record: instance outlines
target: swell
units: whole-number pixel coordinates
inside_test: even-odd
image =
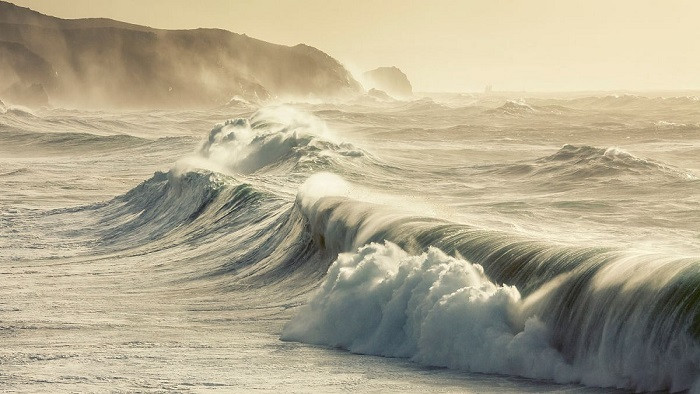
[[[585,97],[573,99],[566,101],[567,106],[587,108],[611,109],[615,110],[624,109],[670,109],[675,110],[681,108],[688,108],[697,110],[700,105],[700,99],[696,96],[653,97],[649,97],[627,94],[623,95],[614,95]]]
[[[4,145],[25,148],[38,148],[45,150],[59,151],[80,148],[101,149],[122,148],[138,146],[149,143],[150,140],[127,135],[114,135],[104,136],[85,133],[62,133],[58,132],[50,133],[5,131],[0,136],[0,140]]]
[[[509,176],[527,176],[533,178],[580,182],[583,179],[595,178],[602,179],[630,179],[641,177],[646,181],[652,179],[664,181],[687,180],[698,179],[695,174],[662,162],[638,157],[626,151],[616,147],[602,148],[584,145],[578,146],[566,144],[554,154],[529,162],[523,162],[515,164],[484,166],[478,169],[494,174]]]

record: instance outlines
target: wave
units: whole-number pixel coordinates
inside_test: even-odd
[[[365,94],[360,96],[352,100],[344,103],[338,107],[350,112],[354,109],[364,112],[374,112],[381,109],[391,112],[424,113],[428,113],[443,110],[449,110],[450,107],[429,97],[423,97],[411,99],[407,98],[400,99],[391,96],[380,90],[372,89]]]
[[[487,110],[486,113],[493,114],[497,114],[513,116],[521,116],[537,112],[539,111],[537,110],[522,100],[507,100],[504,104],[496,108]]]
[[[236,95],[229,99],[229,101],[222,107],[229,108],[234,108],[251,109],[256,107],[256,104],[252,103],[241,96],[237,95]]]
[[[39,148],[64,152],[68,149],[75,148],[83,148],[88,145],[92,149],[106,148],[110,149],[124,147],[132,147],[150,143],[150,140],[123,134],[113,135],[98,135],[86,133],[54,132],[50,133],[5,131],[0,136],[0,140],[11,146]]]
[[[653,123],[653,129],[656,130],[695,130],[700,129],[700,123],[680,123],[664,121],[658,121]]]
[[[163,237],[172,230],[195,220],[214,200],[221,191],[223,186],[222,178],[213,173],[201,172],[191,172],[179,175],[172,171],[166,173],[157,171],[153,176],[125,194],[114,199],[106,207],[101,207],[102,225],[103,229],[99,234],[102,244],[130,247],[147,244]]]
[[[559,181],[567,181],[579,182],[583,179],[592,178],[604,178],[620,180],[626,177],[636,177],[643,176],[648,182],[650,175],[662,181],[672,179],[697,180],[697,176],[691,172],[657,161],[641,158],[617,147],[601,148],[586,145],[580,146],[566,144],[555,153],[549,156],[543,157],[532,162],[522,162],[514,164],[483,166],[479,168],[498,175],[519,176],[525,176],[544,179],[555,179]]]
[[[35,118],[37,117],[32,110],[26,107],[19,105],[6,105],[0,101],[0,115],[5,115],[12,116],[20,118]]]
[[[349,104],[361,106],[394,105],[402,101],[391,96],[384,91],[372,88],[365,93],[354,98],[346,103]]]
[[[269,170],[276,169],[288,172],[296,167],[302,167],[306,169],[327,167],[335,160],[341,157],[361,157],[367,154],[363,151],[346,142],[332,142],[333,138],[323,122],[314,116],[306,114],[289,107],[263,108],[249,118],[239,118],[226,121],[212,129],[208,137],[199,150],[198,154],[222,167],[238,173],[249,174],[264,169]]]
[[[23,176],[28,174],[31,173],[31,169],[27,167],[23,167],[8,172],[2,173],[0,173],[0,178],[6,177]]]
[[[171,280],[180,281],[206,280],[207,285],[250,289],[277,285],[274,296],[285,302],[293,295],[310,291],[322,278],[332,258],[314,243],[303,215],[286,198],[228,175],[204,170],[196,170],[183,173],[172,169],[168,172],[159,172],[128,192],[105,203],[56,211],[55,215],[83,213],[87,219],[72,233],[98,237],[91,246],[91,254],[145,255],[158,252],[167,254]],[[177,261],[188,262],[179,267]]]
[[[700,355],[697,339],[698,313],[694,304],[698,296],[698,271],[689,269],[676,271],[663,277],[666,284],[683,288],[678,292],[662,292],[660,300],[656,299],[657,285],[648,283],[632,285],[620,284],[604,271],[574,280],[575,272],[544,285],[539,293],[523,298],[516,287],[496,284],[489,280],[482,266],[457,257],[450,257],[434,247],[419,255],[410,255],[394,244],[371,243],[352,253],[342,254],[329,269],[325,280],[308,304],[285,327],[281,338],[340,347],[358,353],[407,358],[422,364],[480,372],[516,375],[530,378],[554,380],[561,383],[580,382],[588,385],[646,390],[667,390],[676,391],[700,387],[697,378]],[[687,313],[690,307],[695,310],[676,327],[662,318]],[[576,286],[565,292],[563,283]],[[607,269],[622,269],[618,264]]]
[[[580,110],[567,107],[562,105],[549,103],[546,101],[542,102],[541,105],[532,105],[522,99],[518,100],[506,100],[506,102],[497,107],[484,110],[483,113],[490,115],[498,115],[512,117],[516,118],[521,117],[526,117],[532,115],[550,116],[551,115],[576,115]]]
[[[577,146],[566,144],[555,154],[539,160],[541,164],[555,164],[558,170],[563,170],[567,176],[579,177],[608,176],[624,173],[639,175],[643,174],[658,173],[683,178],[695,178],[691,173],[683,171],[666,164],[648,159],[643,159],[617,147],[599,148],[588,146]],[[551,168],[542,170],[548,172]]]
[[[693,109],[700,107],[700,99],[696,96],[653,97],[628,94],[621,95],[591,96],[567,100],[564,105],[577,108],[588,108],[608,110],[615,110],[650,109],[659,108],[676,109],[680,108]]]

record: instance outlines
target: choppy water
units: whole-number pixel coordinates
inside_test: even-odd
[[[0,389],[21,391],[90,390],[177,390],[396,391],[419,390],[492,392],[595,391],[597,387],[637,390],[700,390],[700,101],[695,97],[602,96],[529,99],[449,95],[406,102],[379,102],[369,98],[343,103],[275,105],[260,109],[243,104],[208,111],[103,113],[56,109],[31,111],[17,107],[0,108]]]

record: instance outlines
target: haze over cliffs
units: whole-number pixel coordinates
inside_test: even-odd
[[[224,104],[236,95],[248,100],[263,100],[273,97],[342,97],[362,92],[362,87],[339,62],[318,49],[302,44],[291,47],[266,42],[220,29],[162,30],[105,19],[85,19],[67,20],[44,15],[0,0],[0,95],[5,101],[28,105],[44,105],[48,104],[87,107],[202,107]]]

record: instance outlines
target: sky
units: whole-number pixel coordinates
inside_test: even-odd
[[[416,92],[470,92],[483,90],[486,85],[492,85],[495,91],[677,90],[700,88],[700,1],[690,0],[568,0],[465,0],[461,1],[365,0],[197,0],[14,0],[15,4],[28,7],[43,13],[65,18],[104,17],[159,28],[175,29],[214,27],[285,45],[307,44],[320,49],[337,59],[355,73],[383,66],[397,66],[407,74]]]

